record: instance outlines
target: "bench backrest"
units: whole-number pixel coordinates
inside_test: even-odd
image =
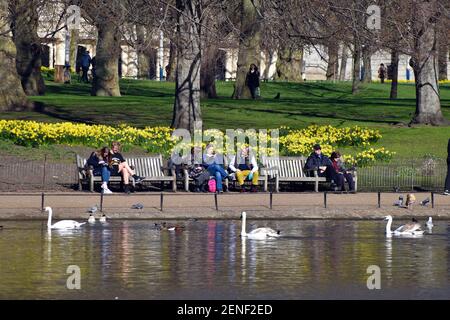
[[[88,159],[80,157],[77,153],[76,158],[77,167],[80,168],[78,169],[84,168],[87,160]]]
[[[149,177],[160,177],[165,175],[162,169],[163,163],[162,154],[157,156],[133,157],[125,157],[126,160],[130,166],[134,166],[136,174],[140,176]],[[87,159],[76,155],[76,159],[78,168],[84,168]]]
[[[224,162],[223,164],[226,171],[229,167],[231,163],[232,157],[233,156],[224,156],[224,161],[222,162]],[[262,166],[258,166],[259,168],[259,170],[258,170],[261,176],[265,175],[266,174],[264,170],[260,167]]]
[[[126,158],[128,164],[134,166],[135,173],[139,176],[150,177],[160,177],[165,176],[163,169],[162,170],[163,165],[162,154],[157,156],[135,157]]]
[[[278,175],[280,177],[306,177],[305,173],[304,168],[306,161],[305,157],[300,156],[298,157],[263,157],[262,162],[268,175],[274,176]]]

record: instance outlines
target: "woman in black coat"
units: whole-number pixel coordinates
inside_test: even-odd
[[[260,84],[259,83],[260,74],[256,65],[251,63],[249,71],[247,74],[246,80],[246,84],[249,88],[253,99],[256,99],[256,91]]]

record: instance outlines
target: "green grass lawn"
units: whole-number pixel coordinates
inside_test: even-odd
[[[426,154],[431,154],[442,158],[446,156],[447,142],[450,137],[450,127],[432,127],[424,126],[410,128],[406,126],[415,110],[415,89],[413,84],[399,84],[399,99],[391,101],[388,97],[390,85],[377,83],[365,85],[357,95],[351,95],[351,83],[306,82],[301,84],[293,83],[262,83],[261,88],[262,100],[230,100],[233,89],[233,82],[217,82],[217,88],[219,99],[202,99],[203,122],[206,128],[217,128],[221,129],[234,128],[275,128],[283,125],[295,128],[301,128],[313,124],[323,125],[327,124],[339,127],[356,125],[379,129],[383,137],[376,146],[384,146],[390,150],[395,151],[400,158],[421,157]],[[90,97],[90,85],[82,84],[65,85],[47,81],[47,92],[45,96],[31,97],[32,101],[40,102],[43,107],[37,112],[8,112],[0,114],[0,118],[9,119],[24,119],[51,122],[60,121],[70,121],[100,124],[112,124],[125,123],[138,127],[162,125],[166,126],[170,125],[172,114],[174,83],[122,79],[121,84],[122,97]],[[446,118],[450,120],[450,85],[441,85],[441,98],[442,110]],[[273,99],[279,91],[281,98],[277,100]]]

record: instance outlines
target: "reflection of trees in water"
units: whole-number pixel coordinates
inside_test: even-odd
[[[237,235],[236,226],[234,222],[230,222],[228,225],[228,235],[226,243],[225,241],[228,251],[227,267],[228,275],[228,281],[233,284],[236,280],[236,273],[235,269],[237,268],[236,253],[236,249]]]
[[[181,290],[202,291],[206,288],[214,293],[223,290],[241,295],[248,292],[269,293],[281,287],[287,292],[304,288],[306,294],[315,289],[353,285],[364,289],[369,275],[365,272],[369,265],[381,266],[382,289],[415,288],[412,293],[424,288],[443,288],[449,281],[448,267],[450,263],[450,229],[444,221],[436,225],[433,234],[413,239],[392,237],[387,239],[384,234],[385,223],[380,221],[302,221],[256,222],[252,227],[267,225],[283,231],[285,238],[259,241],[240,238],[240,223],[233,221],[186,222],[186,231],[180,233],[153,230],[153,223],[141,222],[115,222],[105,227],[98,225],[74,231],[53,231],[49,237],[45,224],[37,226],[36,222],[25,224],[33,227],[4,232],[0,240],[0,267],[2,279],[0,286],[0,297],[4,297],[13,287],[17,297],[65,297],[69,295],[65,285],[68,276],[65,272],[68,265],[75,264],[81,267],[83,292],[91,293],[108,292],[130,289],[129,294],[140,294],[147,298],[173,294]]]

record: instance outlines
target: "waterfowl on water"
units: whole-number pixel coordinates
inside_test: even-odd
[[[162,231],[160,230],[175,231],[183,231],[185,228],[185,226],[175,225],[177,226],[168,226],[166,222],[160,223],[162,224],[155,223],[155,227],[156,229]]]
[[[255,229],[248,233],[246,231],[246,213],[244,210],[241,215],[242,222],[241,237],[245,237],[251,239],[265,239],[273,237],[280,237],[280,231],[275,231],[274,229],[266,227],[263,227]]]
[[[395,230],[391,232],[391,227],[393,219],[391,215],[389,215],[384,218],[388,221],[386,227],[386,234],[389,235],[422,235],[425,231],[421,230],[421,226],[415,218],[412,219],[412,222],[406,224],[399,227]]]
[[[91,214],[90,214],[88,219],[88,223],[95,223],[95,217]]]
[[[101,223],[105,223],[106,221],[106,216],[104,213],[99,219],[99,220]]]
[[[51,207],[47,207],[46,206],[45,211],[49,213],[48,216],[48,220],[47,225],[48,229],[73,229],[78,228],[85,224],[87,222],[82,223],[72,220],[62,220],[52,225],[51,223],[52,221],[52,209]]]
[[[431,227],[435,226],[433,224],[432,217],[429,217],[427,222],[426,223],[427,227],[431,228]]]

